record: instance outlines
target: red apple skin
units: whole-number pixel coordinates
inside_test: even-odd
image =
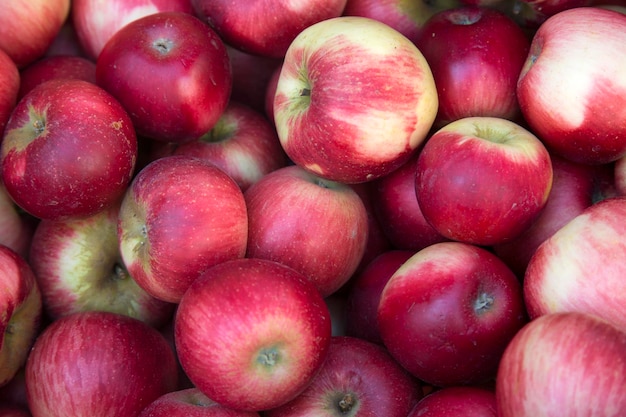
[[[211,162],[231,176],[244,191],[266,174],[287,165],[288,159],[281,146],[273,124],[269,122],[265,116],[249,106],[231,99],[229,104],[214,127],[210,131],[193,141],[180,144],[174,143],[156,142],[153,147],[153,159],[167,155],[184,155],[193,156],[205,159]]]
[[[441,11],[433,15],[425,22],[415,43],[424,55],[430,66],[437,86],[439,101],[439,106],[435,126],[442,127],[452,121],[471,116],[487,116],[503,118],[519,122],[521,114],[516,95],[516,87],[518,78],[529,51],[530,41],[520,26],[510,17],[504,13],[491,7],[481,6],[462,6]]]
[[[399,32],[376,20],[354,16],[342,16],[309,26],[294,39],[285,57],[274,97],[274,119],[281,144],[292,161],[319,176],[335,181],[356,183],[374,180],[387,174],[405,163],[424,140],[431,128],[436,115],[438,103],[436,87],[429,65],[415,45]]]
[[[141,410],[158,397],[175,389],[177,380],[177,371],[174,353],[162,335],[155,329],[136,319],[113,313],[92,311],[76,313],[60,318],[47,326],[37,339],[26,363],[26,382],[28,405],[34,417],[53,415],[114,415],[120,417],[137,416]]]
[[[544,208],[552,186],[553,171],[549,152],[538,138],[518,124],[505,119],[489,117],[469,117],[452,122],[434,133],[429,139],[419,154],[416,168],[415,191],[419,205],[425,218],[440,234],[449,239],[484,246],[499,244],[517,237],[528,228]]]
[[[626,284],[622,278],[626,270],[623,260],[626,253],[626,243],[623,239],[626,228],[622,220],[626,213],[626,197],[616,197],[603,200],[589,207],[565,225],[539,246],[529,262],[524,278],[524,297],[529,315],[532,319],[550,313],[575,311],[599,316],[626,332],[626,318],[623,313],[623,307],[626,302]]]
[[[257,0],[249,2],[236,4],[229,0],[190,0],[196,15],[216,30],[227,44],[248,53],[267,57],[282,58],[292,41],[301,31],[315,23],[331,18],[340,16],[346,4],[346,0],[302,0],[296,5],[286,0]]]
[[[193,387],[185,389],[169,392],[158,398],[141,411],[138,417],[259,417],[259,413],[251,411],[234,410],[218,404],[206,396],[198,388]]]
[[[127,24],[142,17],[161,12],[181,12],[192,14],[192,8],[188,0],[111,0],[107,1],[91,0],[72,0],[71,21],[76,33],[76,37],[86,57],[91,59],[96,60],[108,40],[120,29]]]
[[[69,55],[54,55],[44,57],[27,66],[21,70],[20,75],[21,80],[18,95],[18,100],[31,90],[36,86],[46,81],[54,79],[79,79],[96,84],[96,66],[95,62],[81,56]]]
[[[573,416],[620,416],[626,414],[626,364],[624,357],[626,350],[626,333],[595,316],[579,313],[553,313],[532,320],[511,340],[501,360],[496,381],[496,394],[499,417]]]
[[[18,101],[18,96],[21,80],[19,69],[14,61],[7,53],[0,49],[0,132],[3,132],[8,121]]]
[[[372,202],[375,214],[386,237],[394,248],[413,251],[422,249],[432,244],[450,240],[438,232],[425,218],[418,203],[415,187],[415,175],[419,154],[419,150],[410,160],[394,171],[370,183],[372,188]]]
[[[145,167],[135,176],[122,201],[118,220],[118,237],[123,261],[134,280],[152,296],[171,303],[177,303],[189,286],[205,269],[218,263],[243,257],[246,252],[248,233],[247,208],[243,193],[234,180],[223,171],[208,161],[190,156],[175,155],[158,159]]]
[[[206,24],[194,16],[184,12],[161,12],[140,18],[129,23],[115,33],[102,49],[96,62],[96,79],[98,84],[118,99],[130,114],[138,134],[162,141],[183,142],[196,139],[211,129],[227,106],[232,87],[232,72],[226,48],[219,36]]]
[[[401,265],[414,255],[415,251],[390,249],[375,258],[359,273],[350,279],[346,301],[346,335],[363,339],[373,343],[383,344],[377,320],[377,311],[381,295],[384,287],[393,274],[398,270]]]
[[[70,11],[70,0],[18,0],[4,3],[0,18],[0,49],[7,53],[19,68],[22,68],[43,56],[66,20]]]
[[[286,265],[262,259],[244,258],[218,264],[206,270],[202,276],[195,280],[180,301],[175,320],[175,341],[180,363],[194,385],[210,398],[223,406],[240,410],[259,411],[277,407],[291,400],[306,388],[320,369],[327,356],[331,338],[331,326],[330,313],[320,293],[306,277]]]
[[[497,413],[497,399],[494,391],[485,388],[474,386],[454,386],[436,390],[423,398],[419,402],[411,411],[407,417],[499,417]]]
[[[345,336],[334,336],[331,341],[326,361],[309,386],[293,400],[277,408],[265,411],[264,417],[332,417],[339,416],[352,417],[369,415],[379,417],[406,417],[408,413],[423,396],[419,382],[415,379],[391,357],[384,347],[358,338]]]
[[[8,384],[19,371],[26,362],[31,347],[39,330],[42,314],[42,305],[41,294],[32,269],[25,259],[7,246],[0,245],[0,267],[2,271],[0,275],[0,286],[3,290],[0,299],[0,387]]]
[[[626,154],[626,123],[615,123],[626,119],[626,77],[622,71],[626,62],[626,16],[619,12],[593,7],[578,7],[563,11],[545,21],[535,33],[528,58],[520,74],[517,89],[518,100],[524,117],[530,128],[546,145],[552,152],[572,161],[589,164],[600,164],[614,161]],[[594,64],[580,66],[580,61]]]
[[[440,387],[483,383],[495,377],[499,359],[508,342],[526,321],[521,285],[514,273],[494,254],[480,247],[460,242],[445,242],[432,245],[416,253],[393,274],[383,289],[378,308],[377,317],[380,334],[384,344],[395,359],[417,378],[429,384]]]
[[[293,268],[310,279],[324,296],[332,294],[344,285],[356,270],[363,256],[367,242],[368,228],[368,215],[361,197],[348,185],[319,178],[296,165],[290,165],[268,173],[244,192],[248,211],[249,232],[246,256],[280,262]]]
[[[0,150],[2,175],[7,192],[23,210],[38,218],[56,219],[91,215],[115,203],[123,195],[132,177],[137,156],[137,141],[132,122],[124,108],[108,92],[93,84],[82,80],[60,79],[43,83],[23,97],[17,105],[6,127]],[[41,167],[55,167],[46,171]]]

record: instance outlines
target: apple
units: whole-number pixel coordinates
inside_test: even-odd
[[[251,185],[266,174],[287,165],[288,160],[281,146],[273,124],[261,113],[248,105],[231,99],[227,107],[213,128],[197,139],[187,143],[156,142],[153,147],[153,159],[168,155],[185,155],[198,157],[208,160],[230,175],[244,191]]]
[[[72,0],[70,21],[75,31],[77,40],[87,58],[96,60],[108,40],[120,29],[128,23],[151,14],[175,11],[193,14],[189,0],[110,0],[106,1],[96,0]]]
[[[383,289],[377,311],[378,328],[383,342],[393,357],[413,375],[425,383],[440,387],[477,384],[484,383],[495,377],[499,360],[509,341],[526,322],[526,317],[521,283],[504,262],[487,249],[461,242],[443,242],[432,245],[417,252],[410,258],[392,275]]]
[[[346,299],[345,311],[346,317],[346,335],[363,339],[373,343],[383,344],[380,334],[377,319],[377,311],[383,289],[391,277],[415,252],[410,250],[389,249],[376,257],[359,273],[350,278]]]
[[[354,417],[359,416],[394,417],[406,417],[408,413],[423,396],[420,383],[394,360],[384,347],[355,337],[343,336],[335,336],[331,340],[327,358],[319,372],[305,390],[293,400],[281,406],[264,412],[264,417],[333,417],[337,416]]]
[[[20,86],[18,94],[18,100],[31,90],[36,86],[48,80],[65,78],[79,79],[96,84],[96,66],[95,62],[81,56],[71,55],[54,55],[44,57],[22,69],[20,73]]]
[[[207,396],[223,406],[239,410],[260,411],[277,407],[293,399],[308,386],[319,371],[327,356],[331,338],[330,314],[319,291],[304,275],[283,264],[263,259],[243,258],[223,262],[208,269],[192,283],[180,301],[175,318],[175,342],[180,363],[194,385]]]
[[[626,75],[623,70],[626,63],[626,15],[615,11],[594,7],[578,7],[563,11],[551,17],[542,24],[533,37],[528,57],[520,74],[517,89],[518,100],[524,117],[530,128],[546,145],[551,152],[578,163],[599,164],[615,161],[626,154],[626,124],[618,122],[626,118]]]
[[[533,320],[517,333],[505,350],[499,366],[496,382],[496,394],[499,417],[569,416],[620,416],[626,414],[626,362],[624,358],[626,350],[626,333],[593,315],[572,312],[548,314]]]
[[[448,239],[485,246],[498,244],[513,239],[529,228],[545,206],[552,186],[553,172],[550,155],[543,143],[532,133],[520,125],[506,119],[483,116],[463,118],[448,124],[434,133],[420,152],[416,167],[415,191],[419,205],[426,220],[435,230]]]
[[[25,363],[35,338],[39,332],[42,313],[42,305],[41,294],[33,271],[25,259],[7,246],[0,244],[0,286],[2,290],[0,297],[0,387],[8,384],[19,371]]]
[[[259,417],[259,413],[252,411],[243,411],[231,409],[223,406],[210,399],[197,388],[193,387],[166,393],[152,402],[139,413],[138,417]]]
[[[439,106],[435,126],[440,128],[452,121],[471,116],[488,116],[502,118],[520,122],[521,114],[516,95],[516,87],[518,78],[529,51],[530,41],[520,26],[509,16],[493,7],[481,6],[461,6],[440,11],[432,16],[424,23],[415,43],[428,61],[434,77],[438,92]]]
[[[207,268],[223,261],[244,257],[246,251],[248,232],[247,208],[243,193],[234,180],[215,165],[203,159],[182,155],[175,155],[158,159],[150,163],[137,173],[122,199],[118,220],[118,238],[122,260],[131,276],[147,293],[166,302],[177,303],[192,282]]]
[[[56,415],[110,416],[125,417],[136,416],[151,402],[160,396],[175,389],[177,374],[175,354],[159,332],[142,321],[116,313],[97,311],[89,311],[70,314],[54,321],[45,328],[36,340],[26,363],[25,374],[28,404],[33,417]]]
[[[88,81],[72,79],[61,79],[44,82],[32,90],[18,102],[6,127],[0,149],[0,168],[6,190],[20,208],[39,219],[56,219],[91,215],[115,203],[123,195],[132,177],[138,152],[136,134],[128,114],[118,101],[103,89]]]
[[[398,31],[414,42],[418,37],[421,30],[426,21],[433,15],[439,11],[457,7],[462,3],[458,0],[438,0],[434,1],[428,0],[411,1],[397,0],[347,0],[343,13],[344,16],[360,16],[374,19],[386,24]]]
[[[314,24],[302,31],[291,44],[286,54],[276,88],[273,114],[280,142],[292,161],[317,175],[331,180],[352,183],[370,181],[389,173],[406,162],[425,139],[434,121],[438,106],[437,91],[431,70],[423,55],[411,41],[399,32],[385,24],[369,18],[353,16],[342,16]]]
[[[486,388],[475,386],[452,386],[436,390],[423,398],[418,403],[410,412],[407,417],[500,417],[497,413],[497,399],[494,391]]]
[[[301,0],[296,3],[286,0],[258,0],[241,3],[234,3],[229,0],[190,0],[196,15],[216,30],[224,41],[233,47],[250,54],[276,58],[282,58],[294,38],[304,29],[320,21],[340,16],[346,4],[346,0]]]
[[[420,250],[432,244],[448,240],[429,223],[424,216],[417,199],[415,184],[415,174],[420,151],[418,150],[410,159],[397,169],[386,175],[366,184],[372,184],[372,203],[375,215],[386,237],[394,248],[412,251]]]
[[[37,278],[46,312],[52,320],[75,312],[90,310],[108,311],[126,315],[139,319],[154,327],[159,327],[166,323],[173,315],[173,305],[151,296],[131,277],[122,261],[118,241],[117,231],[119,203],[88,217],[57,220],[42,220],[38,225],[32,238],[28,260]]]
[[[52,43],[70,14],[70,0],[11,0],[3,3],[2,13],[0,15],[0,49],[7,53],[19,68],[26,66],[44,55],[47,49]]]
[[[348,185],[318,177],[297,165],[289,165],[267,174],[247,189],[244,194],[248,212],[249,230],[246,256],[276,261],[292,267],[312,281],[324,297],[334,293],[348,281],[359,265],[366,247],[368,232],[368,215],[363,202],[355,190]]]
[[[623,306],[626,301],[626,283],[622,277],[626,271],[626,266],[623,261],[626,251],[626,243],[623,238],[626,228],[622,220],[626,213],[626,197],[616,197],[603,200],[589,207],[562,227],[538,247],[529,262],[523,281],[525,303],[530,317],[534,318],[550,313],[575,311],[592,314],[601,317],[626,332],[626,317],[623,313]]]
[[[7,53],[0,49],[0,133],[4,131],[6,125],[17,103],[21,80],[19,69],[14,61]]]
[[[226,48],[219,36],[205,23],[191,14],[180,12],[161,12],[142,17],[129,23],[116,32],[103,47],[96,61],[96,79],[98,84],[118,99],[127,110],[139,135],[167,142],[182,142],[194,140],[212,129],[227,106],[232,86],[232,72]]]

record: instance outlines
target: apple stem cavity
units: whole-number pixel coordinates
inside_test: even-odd
[[[260,353],[257,358],[257,362],[263,366],[263,367],[270,368],[274,367],[276,365],[280,358],[279,352],[274,348],[269,349],[263,349]]]
[[[357,401],[355,397],[352,393],[345,393],[342,397],[338,402],[338,407],[341,413],[344,414],[349,413],[355,405]]]
[[[485,292],[481,292],[475,300],[474,303],[474,310],[477,314],[481,314],[490,310],[494,303],[494,297]]]
[[[167,54],[170,52],[174,45],[173,41],[169,39],[163,38],[159,38],[153,42],[154,49],[155,49],[163,55]]]

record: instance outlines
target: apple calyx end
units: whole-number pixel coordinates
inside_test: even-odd
[[[484,292],[480,292],[474,301],[473,308],[476,314],[480,315],[489,311],[494,304],[495,300],[493,296],[483,291]]]

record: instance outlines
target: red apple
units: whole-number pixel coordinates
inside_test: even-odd
[[[346,0],[301,0],[296,3],[286,0],[258,0],[241,3],[234,3],[229,0],[190,0],[196,15],[213,27],[228,44],[247,53],[269,57],[282,58],[292,41],[301,31],[315,23],[331,18],[340,16],[346,4]]]
[[[459,242],[441,242],[420,250],[403,264],[391,277],[383,289],[378,307],[377,317],[380,334],[384,344],[394,358],[418,379],[435,386],[448,386],[483,383],[495,376],[499,360],[507,344],[526,321],[521,285],[514,273],[493,253],[477,246]]]
[[[17,103],[21,80],[19,69],[14,61],[7,53],[0,49],[0,133],[4,131],[6,125]]]
[[[411,411],[407,417],[500,417],[497,413],[497,399],[494,391],[485,388],[474,386],[453,386],[436,390],[423,398]]]
[[[360,264],[367,243],[368,227],[368,216],[363,202],[358,194],[348,185],[320,178],[296,165],[289,165],[267,174],[244,192],[248,210],[249,228],[247,256],[280,262],[293,268],[310,279],[324,296],[330,295],[346,283]]]
[[[244,258],[218,264],[208,269],[193,282],[180,301],[175,320],[175,339],[179,360],[193,384],[207,396],[223,406],[240,410],[259,411],[277,407],[294,398],[308,386],[326,359],[331,337],[330,315],[321,295],[307,278],[293,269],[280,263],[260,259]]]
[[[499,417],[574,416],[621,416],[626,414],[626,333],[595,316],[578,313],[554,313],[537,318],[526,325],[510,342],[501,360],[496,381],[496,394]]]
[[[346,335],[356,337],[375,343],[383,344],[380,334],[377,319],[377,311],[383,289],[391,277],[415,252],[408,250],[397,250],[391,249],[379,255],[364,267],[362,271],[351,278],[346,298]]]
[[[494,245],[515,238],[528,228],[544,208],[552,186],[553,174],[550,155],[541,141],[529,131],[517,124],[505,119],[489,117],[470,117],[460,119],[445,126],[433,134],[420,152],[416,168],[415,191],[419,205],[425,218],[440,234],[449,239],[480,245]]]
[[[138,150],[136,136],[132,122],[124,108],[106,91],[90,82],[72,79],[60,79],[46,82],[33,89],[19,101],[6,127],[0,150],[2,176],[7,192],[22,209],[38,218],[54,219],[91,215],[117,202],[127,188],[133,173]]]
[[[365,416],[388,417],[406,417],[408,413],[423,396],[419,382],[415,379],[391,357],[384,347],[355,337],[339,336],[331,339],[327,358],[319,372],[305,390],[293,400],[281,406],[264,412],[264,417],[328,417],[341,416],[350,417]]]
[[[0,295],[0,386],[6,386],[19,371],[25,363],[30,352],[31,347],[39,331],[42,314],[42,305],[41,294],[32,269],[25,259],[6,246],[0,244],[0,287],[2,291]]]
[[[193,141],[180,144],[160,142],[154,143],[152,159],[167,155],[184,155],[193,156],[205,159],[213,163],[232,177],[243,191],[266,174],[287,165],[288,160],[281,146],[274,127],[265,116],[247,105],[230,99],[229,104],[215,125],[210,131]]]
[[[109,0],[105,1],[95,0],[72,0],[71,15],[71,21],[76,33],[76,37],[86,56],[92,59],[97,59],[107,41],[120,29],[128,23],[151,14],[175,11],[193,14],[190,2],[186,0]]]
[[[603,200],[591,206],[562,227],[539,246],[530,260],[524,278],[524,293],[527,309],[531,319],[549,313],[574,311],[593,314],[603,318],[626,332],[626,318],[623,307],[626,302],[626,281],[622,278],[626,272],[626,265],[623,261],[626,254],[626,243],[623,238],[626,231],[626,226],[622,220],[626,214],[626,197],[616,197]]]
[[[96,84],[96,63],[81,56],[69,55],[54,55],[42,58],[22,69],[20,73],[20,86],[18,94],[18,100],[31,90],[36,86],[46,81],[54,79],[79,79]]]
[[[11,0],[3,3],[0,15],[0,49],[7,53],[19,68],[26,66],[44,55],[47,49],[53,42],[69,15],[70,9],[70,0]]]
[[[142,17],[129,23],[115,33],[104,46],[96,62],[96,82],[117,98],[128,111],[139,134],[156,140],[182,142],[196,139],[211,129],[227,106],[232,86],[232,75],[229,58],[224,43],[211,28],[193,15],[182,12],[162,12]]]
[[[160,300],[147,293],[129,274],[122,261],[117,236],[119,203],[93,215],[85,218],[57,220],[42,220],[38,225],[33,236],[28,259],[37,279],[42,295],[45,310],[52,320],[75,312],[91,310],[108,311],[126,315],[139,319],[154,327],[160,327],[173,316],[173,305]]]
[[[623,69],[626,64],[626,15],[615,11],[592,7],[579,7],[560,12],[544,22],[533,36],[530,52],[519,78],[517,93],[523,116],[532,130],[554,153],[576,162],[592,164],[599,164],[615,161],[626,154],[626,95],[626,76]]]
[[[193,157],[180,155],[160,158],[147,165],[136,175],[123,198],[118,221],[118,236],[122,259],[133,279],[152,296],[168,302],[177,303],[192,282],[207,268],[221,262],[245,256],[248,233],[247,207],[242,191],[231,177],[208,161]]]
[[[231,409],[223,406],[210,399],[195,387],[169,392],[156,399],[145,408],[141,412],[137,417],[259,417],[259,413],[252,411],[244,411]]]
[[[510,17],[503,12],[487,6],[464,6],[443,10],[433,15],[425,22],[415,43],[424,55],[432,70],[438,92],[439,106],[435,126],[442,127],[452,121],[471,116],[487,116],[503,118],[519,122],[521,114],[516,95],[516,86],[519,75],[528,53],[530,42],[522,28]]]
[[[136,319],[115,313],[90,311],[77,313],[62,317],[48,325],[37,339],[26,363],[26,383],[28,402],[33,417],[56,415],[64,415],[134,417],[151,402],[160,396],[175,389],[177,373],[174,353],[162,335],[155,329]]]
[[[343,16],[315,24],[302,31],[291,44],[285,57],[276,89],[274,105],[274,118],[281,144],[292,161],[317,175],[336,181],[355,183],[373,180],[391,172],[407,161],[426,137],[435,118],[438,104],[436,87],[429,65],[415,45],[407,37],[383,23],[365,17]]]

